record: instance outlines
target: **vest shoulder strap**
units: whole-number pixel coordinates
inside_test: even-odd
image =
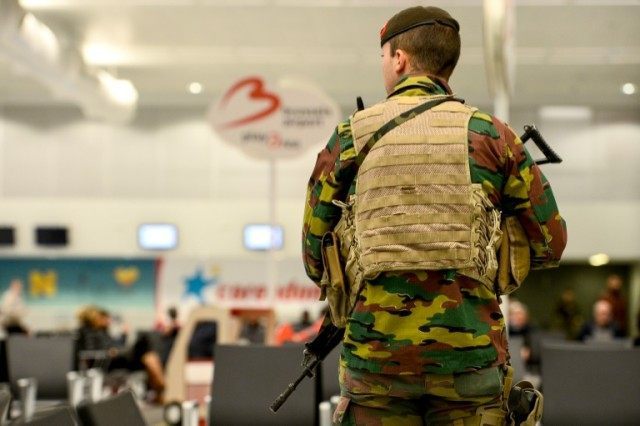
[[[357,154],[356,163],[359,167],[368,153],[372,149],[376,142],[393,129],[414,118],[424,112],[439,105],[449,101],[455,101],[455,103],[451,102],[451,104],[459,105],[464,111],[468,110],[463,101],[448,94],[448,96],[428,97],[425,102],[424,97],[400,97],[377,104],[362,111],[357,112],[351,119],[352,129],[354,140],[354,144]],[[394,102],[400,105],[407,106],[411,107],[383,124],[385,110],[390,102]]]

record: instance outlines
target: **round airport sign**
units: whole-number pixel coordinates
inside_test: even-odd
[[[319,143],[327,141],[340,118],[340,110],[336,103],[319,88],[311,83],[298,79],[284,78],[272,83],[261,76],[250,76],[241,79],[232,84],[212,106],[209,112],[209,120],[218,136],[225,142],[237,147],[251,157],[263,159],[292,158],[302,154],[306,149]]]

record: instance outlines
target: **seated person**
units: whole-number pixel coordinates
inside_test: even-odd
[[[109,332],[109,327],[111,323],[111,316],[108,311],[94,306],[82,309],[78,316],[81,325],[78,330],[77,349],[79,356],[85,351],[104,351],[107,359],[106,370],[111,371],[119,369],[134,371],[143,370],[147,373],[150,386],[159,397],[164,389],[164,377],[159,354],[154,350],[151,338],[148,334],[142,333],[138,338],[130,350],[125,350],[126,332],[118,338],[112,337]]]
[[[181,328],[181,326],[178,320],[178,313],[177,308],[172,306],[167,311],[168,323],[161,326],[161,348],[160,352],[161,356],[162,364],[166,365],[170,354],[178,334]]]
[[[266,339],[266,332],[265,327],[261,324],[259,320],[255,318],[251,318],[244,323],[240,333],[239,340],[241,343],[248,344],[264,344]]]
[[[322,325],[325,315],[328,315],[328,308],[325,308],[317,319],[311,323],[308,311],[304,311],[301,322],[295,325],[286,322],[281,324],[276,328],[275,335],[275,344],[279,346],[288,343],[305,343],[311,341],[318,333]]]
[[[613,313],[611,304],[607,300],[601,299],[594,304],[593,311],[593,320],[584,325],[579,335],[579,340],[585,342],[603,343],[610,342],[616,339],[625,337],[624,333],[617,325],[613,319]]]
[[[2,325],[7,336],[14,334],[21,334],[25,335],[29,334],[28,328],[24,325],[19,317],[11,315],[13,316],[7,316],[4,320]]]
[[[308,310],[304,310],[301,317],[300,321],[293,326],[294,332],[298,332],[312,325],[313,324],[311,320],[309,311]]]
[[[528,309],[524,304],[514,299],[509,302],[509,314],[508,321],[509,325],[508,329],[510,337],[517,336],[521,336],[523,341],[520,355],[523,361],[529,366],[537,364],[538,360],[532,359],[531,355],[533,327],[530,323]]]

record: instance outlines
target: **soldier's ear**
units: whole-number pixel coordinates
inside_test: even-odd
[[[396,50],[393,54],[393,62],[392,60],[394,72],[398,75],[403,75],[409,72],[410,65],[409,60],[409,56],[404,50],[400,49],[396,49]]]

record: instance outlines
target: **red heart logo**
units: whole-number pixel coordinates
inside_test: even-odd
[[[276,94],[266,91],[263,80],[257,77],[250,77],[238,82],[230,88],[224,96],[221,105],[223,108],[233,96],[240,90],[246,87],[250,87],[249,99],[261,101],[264,100],[268,101],[266,108],[254,114],[222,124],[222,128],[227,129],[247,124],[264,118],[276,112],[280,107],[281,103],[280,99]]]

